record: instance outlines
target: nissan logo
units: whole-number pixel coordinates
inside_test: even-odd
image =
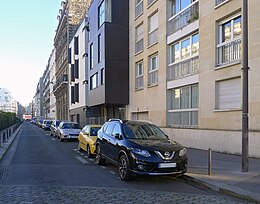
[[[164,155],[166,157],[170,157],[170,152],[165,152]]]

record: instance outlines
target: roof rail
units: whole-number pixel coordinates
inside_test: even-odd
[[[107,121],[120,121],[118,122],[123,123],[123,120],[116,118],[112,118]]]

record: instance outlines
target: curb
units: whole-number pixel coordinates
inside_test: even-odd
[[[23,125],[23,123],[21,123],[21,124],[9,139],[6,143],[5,142],[2,148],[0,148],[0,161],[1,161],[11,145],[19,132]]]
[[[204,188],[224,194],[240,199],[245,200],[243,201],[251,202],[255,203],[260,204],[260,198],[254,198],[254,196],[251,196],[244,193],[239,193],[235,191],[231,190],[227,188],[216,186],[218,185],[211,184],[201,180],[195,178],[187,175],[183,175],[182,179],[186,181],[187,183]],[[242,189],[241,192],[243,191]]]

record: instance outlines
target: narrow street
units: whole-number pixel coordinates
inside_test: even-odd
[[[104,167],[96,165],[94,159],[87,158],[85,154],[77,150],[77,141],[68,141],[62,142],[50,136],[48,131],[44,131],[26,121],[3,159],[0,163],[0,203],[99,203],[245,203],[243,201],[205,189],[198,188],[188,184],[181,178],[169,177],[137,177],[133,181],[127,182],[121,181],[118,175],[116,167],[109,163]]]

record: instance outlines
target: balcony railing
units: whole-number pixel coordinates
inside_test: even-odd
[[[192,75],[194,75],[198,73],[199,64],[199,56],[196,56],[194,57],[181,62],[173,64],[174,65],[169,66],[168,72],[168,80],[174,80],[185,77]]]
[[[171,17],[168,21],[168,35],[170,35],[185,27],[189,24],[199,19],[199,2],[197,1],[193,3],[188,7],[179,13]]]
[[[139,53],[139,52],[143,51],[143,39],[142,39],[138,41],[137,41],[135,45],[135,53]]]
[[[55,92],[57,88],[58,89],[60,86],[60,85],[64,84],[68,84],[68,75],[66,74],[62,74],[64,75],[59,76],[57,80],[56,79],[56,84],[54,85],[53,89]]]
[[[143,1],[141,1],[136,5],[135,12],[135,17],[137,17],[142,14],[140,13],[143,13]]]
[[[149,32],[148,41],[148,46],[152,45],[153,44],[158,42],[158,29],[155,29],[155,30],[150,33]]]
[[[241,44],[241,39],[237,39],[231,42],[228,42],[222,43],[218,45],[217,46],[217,66],[226,65],[224,64],[229,64],[237,62],[239,62],[241,58],[242,45]]]

